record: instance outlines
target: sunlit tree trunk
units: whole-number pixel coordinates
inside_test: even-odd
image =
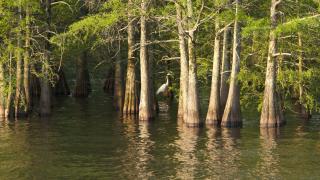
[[[212,81],[210,98],[208,110],[206,120],[206,124],[211,125],[217,125],[219,124],[221,120],[220,115],[221,114],[220,109],[220,67],[221,63],[220,52],[220,43],[221,37],[219,33],[218,32],[220,29],[220,24],[218,19],[216,19],[215,26],[215,31],[214,50],[213,66],[212,73]]]
[[[194,23],[192,20],[194,17],[193,11],[192,0],[187,0],[187,13],[189,21],[188,23],[189,29],[188,43],[189,61],[189,67],[188,88],[188,96],[187,103],[188,101],[187,114],[188,114],[185,120],[186,125],[190,127],[198,127],[200,124],[200,118],[199,116],[200,112],[198,92],[197,81],[197,63],[195,41],[195,30],[193,29]]]
[[[2,63],[0,63],[0,118],[4,118],[5,116],[5,110],[6,106],[5,104],[6,100],[5,91],[5,85],[6,85],[5,81],[4,68]]]
[[[222,119],[221,126],[228,127],[237,127],[242,126],[241,112],[240,103],[240,89],[238,80],[238,76],[240,69],[241,43],[241,37],[240,32],[241,28],[239,23],[238,14],[240,2],[240,0],[236,0],[235,2],[236,8],[236,16],[234,24],[233,43],[233,51],[232,70],[231,74],[230,85],[227,101],[224,111]]]
[[[115,72],[114,89],[114,106],[116,110],[122,111],[123,107],[124,98],[123,96],[124,92],[124,88],[123,83],[124,85],[123,79],[123,75],[122,71],[123,68],[121,56],[120,51],[117,56],[117,58],[115,64]]]
[[[42,66],[42,70],[43,76],[41,79],[40,85],[41,89],[40,100],[40,116],[47,116],[51,114],[51,86],[49,80],[49,74],[50,52],[51,46],[49,41],[47,41],[45,46],[44,61]],[[51,0],[46,0],[45,3],[45,9],[47,20],[47,27],[46,38],[50,40],[50,32],[49,32],[51,28]]]
[[[139,102],[137,86],[136,81],[135,65],[134,48],[135,43],[134,38],[134,24],[133,19],[130,8],[133,5],[132,0],[128,0],[128,26],[127,30],[128,38],[128,58],[127,69],[126,82],[123,112],[123,114],[134,114],[138,113],[138,106]]]
[[[14,109],[15,117],[17,117],[23,114],[25,114],[23,106],[24,106],[24,95],[22,87],[22,52],[21,54],[22,46],[22,39],[21,41],[22,33],[22,29],[20,28],[18,28],[17,39],[17,48],[15,53],[16,59],[16,83],[15,90]],[[22,6],[20,1],[19,10],[19,22],[22,23]]]
[[[260,127],[278,127],[284,124],[282,113],[278,99],[276,84],[277,76],[277,59],[275,55],[277,51],[277,39],[275,31],[278,22],[277,7],[281,1],[277,0],[271,0],[271,6],[270,10],[271,16],[271,27],[269,39],[269,46],[267,64],[266,76],[263,103],[261,116],[260,123]]]
[[[188,90],[188,62],[188,54],[186,41],[184,29],[184,25],[186,25],[186,23],[183,17],[183,15],[180,4],[179,3],[175,3],[176,9],[176,13],[177,13],[176,17],[178,29],[179,42],[180,58],[180,84],[179,101],[178,114],[178,118],[183,120],[185,116],[186,118],[187,116],[187,108],[188,102],[187,104]]]
[[[31,106],[30,87],[30,46],[31,33],[30,28],[30,6],[28,3],[26,6],[26,18],[25,16],[26,22],[25,37],[25,41],[24,60],[24,66],[23,81],[25,100],[25,111],[27,114],[31,110]]]
[[[148,60],[147,39],[147,30],[146,19],[146,15],[148,8],[148,0],[142,0],[141,5],[141,17],[140,21],[141,25],[140,44],[140,52],[141,84],[141,88],[139,110],[139,120],[143,121],[147,121],[152,119],[154,115],[152,106],[151,95],[150,79],[149,64]]]
[[[230,56],[231,34],[231,28],[226,28],[224,32],[223,39],[222,61],[221,70],[221,77],[220,94],[220,98],[221,110],[220,110],[223,116],[223,114],[228,97],[229,87],[229,81],[228,83],[230,76]]]
[[[88,97],[91,90],[90,78],[88,68],[87,58],[87,53],[85,50],[84,53],[83,51],[79,57],[78,55],[77,64],[77,75],[75,88],[73,94],[74,97]]]

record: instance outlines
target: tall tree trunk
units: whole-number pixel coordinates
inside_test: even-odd
[[[236,16],[234,26],[233,48],[233,54],[232,69],[230,83],[230,87],[228,95],[228,97],[226,105],[222,119],[221,126],[228,127],[237,127],[242,126],[241,114],[240,101],[240,89],[238,80],[238,76],[240,69],[241,44],[241,38],[240,33],[241,29],[238,18],[238,14],[240,2],[240,0],[235,0],[236,6]]]
[[[154,57],[152,51],[152,46],[148,48],[148,54],[149,66],[150,78],[149,83],[150,81],[150,96],[151,94],[150,101],[151,99],[150,103],[152,106],[152,112],[155,113],[159,112],[159,107],[158,102],[156,96],[155,88],[154,73],[153,75]],[[155,115],[154,113],[153,117]]]
[[[5,86],[6,86],[5,80],[5,76],[4,69],[2,62],[0,64],[0,118],[5,118],[6,100]]]
[[[16,65],[16,85],[15,96],[14,105],[15,113],[15,117],[17,117],[23,114],[24,114],[24,107],[23,109],[24,103],[24,97],[22,89],[22,53],[21,55],[22,43],[21,37],[22,35],[22,29],[20,28],[18,28],[17,39],[18,37],[17,44],[17,49],[15,53],[17,62]],[[19,22],[22,23],[22,6],[20,1],[19,10]]]
[[[193,16],[193,11],[192,0],[187,0],[187,11],[189,22],[188,21],[189,31],[188,41],[189,63],[188,92],[188,96],[187,103],[188,101],[187,114],[188,114],[186,118],[185,117],[185,122],[188,127],[196,127],[200,126],[200,115],[199,117],[200,112],[198,92],[197,81],[197,65],[195,41],[195,36],[194,23],[192,22]]]
[[[277,39],[276,35],[275,30],[277,26],[277,13],[276,9],[280,2],[279,0],[271,0],[271,6],[270,10],[271,14],[271,27],[270,34],[268,55],[266,75],[264,95],[262,110],[260,122],[260,127],[278,127],[284,124],[282,113],[278,99],[276,84],[277,76],[277,60],[275,56],[277,49]]]
[[[46,35],[48,40],[47,41],[45,47],[45,54],[44,58],[45,58],[44,63],[42,66],[42,70],[43,76],[40,83],[41,88],[40,103],[40,116],[49,116],[51,113],[51,86],[49,80],[49,68],[51,68],[47,65],[50,63],[50,54],[51,46],[49,41],[51,34],[50,36],[51,22],[51,0],[46,0],[45,3],[45,10],[47,18],[47,29]]]
[[[139,109],[139,120],[142,121],[147,121],[152,119],[154,115],[152,106],[151,97],[150,77],[148,76],[150,75],[149,68],[147,44],[147,30],[146,19],[146,15],[148,8],[148,0],[142,0],[141,5],[141,23],[140,48],[140,52],[141,84],[141,91],[140,96],[141,94]]]
[[[88,97],[91,90],[90,79],[88,68],[87,59],[87,52],[85,51],[81,53],[81,54],[77,59],[77,74],[76,83],[73,94],[74,97]]]
[[[31,110],[31,106],[30,87],[30,51],[30,41],[31,37],[30,24],[30,7],[29,2],[26,6],[26,18],[25,16],[26,21],[25,40],[24,60],[24,70],[23,81],[25,100],[25,110],[24,110],[27,114]]]
[[[217,17],[215,24],[215,32],[214,53],[213,64],[212,75],[212,79],[211,92],[209,104],[208,111],[206,119],[206,124],[211,125],[217,125],[220,123],[221,119],[220,114],[221,114],[220,109],[220,67],[221,63],[220,52],[220,43],[221,37],[219,33],[218,32],[220,29],[220,24],[218,19]]]
[[[58,70],[58,75],[54,89],[54,94],[57,96],[66,96],[70,95],[70,89],[68,84],[67,81],[65,74],[62,67]]]
[[[179,40],[180,60],[180,84],[179,101],[178,114],[178,118],[183,120],[185,116],[186,118],[187,116],[187,109],[188,105],[187,101],[188,93],[188,65],[188,54],[186,41],[184,29],[184,25],[186,24],[185,20],[184,20],[180,4],[176,2],[175,5],[176,7],[176,11],[177,15],[176,15],[178,30]]]
[[[123,81],[122,64],[121,53],[119,52],[117,56],[117,58],[115,64],[115,72],[114,89],[114,106],[116,110],[118,110],[122,111],[123,107],[123,103],[124,99],[123,97],[124,93]]]
[[[125,97],[124,101],[123,114],[134,114],[138,113],[138,107],[139,101],[137,88],[136,81],[135,65],[134,48],[135,43],[134,38],[134,32],[133,19],[130,8],[133,5],[132,0],[128,0],[128,26],[127,30],[128,36],[128,54],[127,73],[126,80]]]
[[[230,76],[230,56],[231,34],[231,30],[230,28],[226,28],[224,32],[223,41],[222,59],[221,72],[221,77],[220,94],[220,98],[221,110],[220,110],[223,116],[223,114],[228,97],[229,87],[229,81],[228,83]]]

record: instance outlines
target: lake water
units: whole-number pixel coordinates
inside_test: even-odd
[[[283,128],[276,130],[260,130],[258,123],[258,116],[254,113],[244,113],[244,126],[240,129],[210,128],[190,129],[185,127],[176,121],[176,106],[161,102],[161,111],[157,119],[149,123],[142,123],[130,118],[120,118],[117,113],[112,110],[112,98],[100,94],[80,101],[70,97],[57,100],[53,115],[50,119],[40,119],[36,116],[26,120],[0,122],[0,179],[124,179],[259,179],[320,179],[320,117],[315,116],[309,121],[303,121],[293,117],[287,119],[287,125]]]

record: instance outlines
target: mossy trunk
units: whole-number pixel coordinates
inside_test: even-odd
[[[199,117],[200,112],[198,92],[197,81],[197,64],[195,40],[195,31],[193,30],[194,22],[189,22],[194,18],[193,15],[193,11],[192,0],[187,0],[187,5],[188,19],[190,19],[188,23],[189,25],[188,47],[189,55],[189,67],[188,96],[187,102],[188,102],[187,112],[187,116],[185,119],[185,124],[189,127],[196,127],[200,126],[201,122],[200,121],[200,115]]]
[[[241,43],[241,37],[240,33],[241,29],[238,18],[238,14],[240,2],[240,0],[236,0],[235,2],[236,8],[236,17],[234,25],[233,42],[233,52],[232,69],[230,82],[230,86],[227,100],[222,119],[221,126],[228,127],[238,127],[242,126],[241,112],[240,101],[240,90],[238,78],[238,75],[240,71]]]
[[[176,9],[176,13],[177,13],[176,17],[178,28],[179,43],[180,57],[180,86],[179,99],[178,114],[178,118],[182,120],[186,117],[187,117],[187,108],[188,102],[187,104],[188,90],[188,62],[188,53],[185,35],[184,28],[184,26],[186,23],[183,17],[182,11],[181,7],[179,3],[175,3]]]
[[[271,27],[269,39],[269,46],[267,64],[265,86],[261,116],[260,123],[260,127],[278,127],[284,124],[282,112],[280,108],[280,104],[278,101],[278,97],[276,85],[277,77],[277,59],[275,55],[277,51],[277,39],[275,31],[278,22],[277,13],[276,8],[277,10],[278,0],[271,0],[271,6],[270,10],[271,14]]]
[[[221,72],[221,76],[220,95],[220,102],[221,106],[220,107],[222,115],[220,116],[222,117],[226,104],[228,96],[229,88],[230,70],[230,59],[231,35],[231,28],[227,28],[224,30],[223,41],[222,59]]]
[[[73,96],[76,97],[88,97],[91,91],[90,77],[89,74],[87,60],[87,53],[85,50],[84,53],[83,51],[79,57],[78,55],[77,62],[77,66],[76,68],[77,74],[75,87],[73,92]]]
[[[115,64],[115,69],[114,86],[114,101],[113,99],[114,106],[117,111],[122,111],[123,107],[124,97],[124,91],[123,72],[123,68],[120,52],[117,56],[117,58]]]
[[[141,5],[141,16],[140,20],[141,24],[140,45],[140,59],[141,81],[141,88],[139,110],[139,120],[142,121],[148,121],[152,119],[153,119],[154,115],[151,97],[152,99],[150,83],[149,61],[148,57],[147,38],[147,30],[146,15],[148,8],[148,0],[142,0]]]
[[[219,33],[218,32],[220,29],[220,24],[218,19],[216,19],[215,26],[215,31],[216,31],[214,43],[214,51],[213,66],[212,73],[211,90],[209,104],[206,120],[206,124],[209,125],[216,125],[220,124],[221,119],[220,114],[221,114],[220,109],[220,67],[221,63],[220,52],[221,51],[220,46],[221,37]]]
[[[137,114],[138,112],[139,102],[137,86],[136,81],[135,62],[134,49],[135,42],[134,39],[134,23],[130,8],[129,10],[128,8],[128,26],[127,30],[128,38],[128,61],[127,65],[126,84],[124,98],[123,114]],[[132,0],[128,0],[128,5],[129,7],[133,5]]]
[[[59,96],[66,96],[70,95],[70,89],[68,84],[67,81],[65,74],[62,67],[58,71],[58,75],[54,89],[54,95]]]

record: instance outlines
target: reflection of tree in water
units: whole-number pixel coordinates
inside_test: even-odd
[[[240,128],[225,128],[221,129],[222,140],[222,144],[223,148],[222,150],[223,168],[220,174],[222,178],[233,179],[238,177],[239,176],[240,168],[240,160],[241,152],[239,148],[238,147],[237,141],[240,137]]]
[[[139,125],[139,141],[137,145],[138,155],[137,167],[138,169],[138,179],[147,179],[153,176],[153,172],[148,169],[148,163],[152,160],[153,156],[150,154],[150,150],[154,144],[154,143],[150,138],[149,127],[149,123],[147,122],[141,122],[140,120]]]
[[[277,137],[281,134],[278,128],[260,128],[260,147],[261,145],[259,152],[260,158],[258,161],[257,168],[255,174],[259,177],[263,179],[274,179],[279,178],[280,173],[279,166],[279,155],[275,151],[277,147],[277,143],[276,141]]]
[[[198,165],[198,160],[196,156],[196,148],[198,137],[199,129],[197,128],[188,128],[181,122],[178,123],[178,129],[179,137],[180,138],[175,141],[176,146],[179,148],[175,154],[175,160],[176,158],[179,162],[176,168],[176,177],[179,179],[194,179],[195,171],[197,163]]]
[[[221,171],[223,166],[222,167],[223,161],[222,156],[221,156],[223,152],[222,149],[221,134],[221,130],[217,128],[211,127],[209,127],[206,132],[208,141],[207,140],[206,147],[207,151],[205,156],[206,156],[204,164],[205,169],[207,170],[206,174],[208,174],[212,177],[216,177]]]
[[[137,174],[138,170],[136,164],[138,160],[137,155],[137,141],[138,141],[136,137],[137,133],[137,125],[136,116],[132,115],[127,115],[122,117],[123,126],[124,130],[124,135],[128,141],[126,145],[127,145],[123,158],[121,158],[121,163],[123,167],[124,168],[122,172],[119,176],[125,179],[133,179],[137,178]]]

